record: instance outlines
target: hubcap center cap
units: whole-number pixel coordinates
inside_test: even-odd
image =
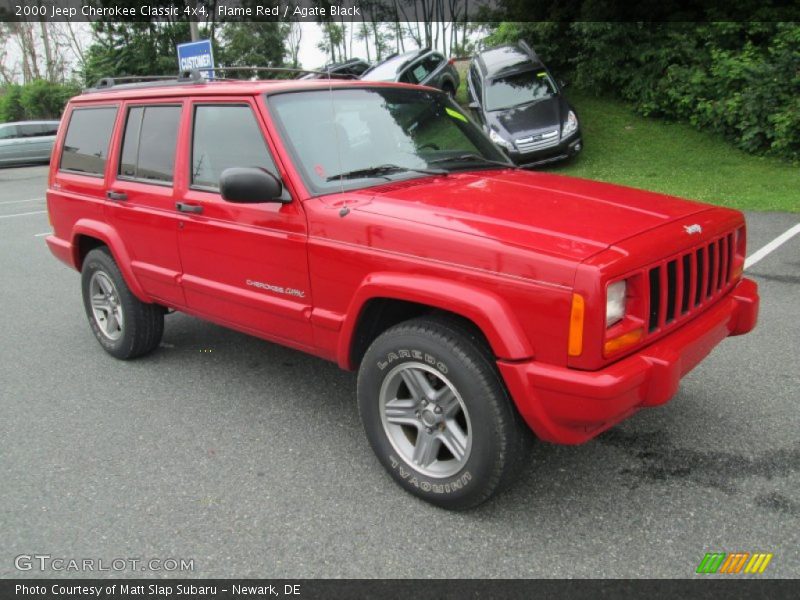
[[[438,419],[437,415],[433,411],[426,409],[422,412],[420,417],[424,425],[431,427],[437,423]]]

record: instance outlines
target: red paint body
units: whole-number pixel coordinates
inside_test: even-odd
[[[329,82],[313,81],[216,83],[84,94],[72,100],[65,113],[64,124],[75,106],[120,106],[104,178],[61,172],[58,167],[66,127],[61,127],[54,149],[47,199],[55,234],[46,239],[55,257],[80,270],[82,245],[91,237],[109,246],[132,292],[143,301],[154,302],[337,362],[342,368],[352,369],[351,347],[364,305],[374,297],[404,300],[459,314],[477,324],[490,343],[506,385],[523,417],[543,440],[580,444],[642,407],[665,403],[677,390],[678,381],[726,336],[748,332],[755,324],[759,301],[755,283],[740,278],[744,257],[744,219],[740,212],[633,189],[541,173],[498,169],[430,176],[313,198],[304,185],[278,134],[262,95],[296,89],[327,88]],[[254,109],[292,202],[232,205],[217,194],[188,188],[192,102],[245,102]],[[173,187],[116,179],[126,106],[147,102],[183,104]],[[687,272],[678,278],[678,305],[685,285],[703,288],[701,304],[671,319],[665,315],[668,261],[695,260],[697,249],[715,243],[721,263],[711,263],[719,277],[710,293]],[[648,322],[647,280],[651,269],[660,267],[662,308],[655,328],[634,345],[612,356],[603,355],[605,339]],[[605,287],[623,276],[639,282],[629,317],[607,331],[605,325]],[[581,355],[567,357],[572,293],[582,294],[586,307]],[[302,291],[303,296],[287,296],[247,284],[248,279]],[[177,201],[204,206],[202,215],[176,212]],[[129,200],[121,204],[105,199],[106,190],[126,192]],[[700,224],[701,235],[687,233],[685,226]],[[334,82],[334,86],[363,86],[361,82]]]

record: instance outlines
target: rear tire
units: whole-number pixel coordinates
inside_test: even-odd
[[[358,377],[358,397],[359,409],[369,442],[382,465],[404,489],[428,502],[447,509],[460,510],[477,506],[513,482],[520,467],[526,462],[532,436],[516,412],[485,343],[458,322],[443,318],[425,317],[404,322],[387,330],[373,342],[362,360]]]
[[[85,258],[82,269],[82,292],[85,310],[93,333],[104,350],[118,359],[131,359],[149,353],[159,345],[163,334],[164,322],[164,308],[158,305],[145,303],[136,298],[130,290],[108,248],[100,247],[90,251]]]

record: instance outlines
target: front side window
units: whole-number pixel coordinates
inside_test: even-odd
[[[181,107],[177,106],[156,106],[134,107],[129,109],[120,161],[119,174],[125,177],[165,183],[172,183],[174,175],[174,166]]]
[[[104,107],[100,108],[77,108],[72,111],[66,135],[60,163],[60,169],[93,175],[103,175],[108,156],[109,144],[117,112],[117,107]]]
[[[540,100],[556,94],[557,88],[545,70],[531,70],[491,80],[486,89],[486,110],[489,111],[506,109]]]
[[[441,93],[409,89],[387,88],[343,89],[285,93],[271,96],[267,100],[283,138],[309,188],[316,193],[329,193],[344,189],[355,189],[395,179],[425,176],[426,172],[438,172],[474,168],[497,167],[497,163],[508,166],[508,160],[463,113],[460,108]]]
[[[191,182],[193,186],[218,189],[220,175],[226,169],[232,167],[251,167],[262,168],[277,176],[278,172],[269,152],[257,121],[250,106],[246,105],[197,105],[195,109],[192,149]]]

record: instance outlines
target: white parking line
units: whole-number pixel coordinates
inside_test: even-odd
[[[37,214],[42,214],[48,212],[45,210],[40,210],[42,211],[37,211],[22,213],[7,215],[0,215],[0,219],[12,218],[13,217],[18,217]]]
[[[800,222],[746,258],[745,265],[744,264],[745,269],[751,267],[783,244],[797,234],[800,233]]]
[[[34,202],[43,201],[46,199],[42,198],[32,198],[34,199],[18,200],[4,201],[0,201],[0,205],[12,204],[19,203],[23,203]]]
[[[34,235],[34,237],[42,237],[47,236],[52,234],[54,232],[47,231],[49,232],[39,233]]]

